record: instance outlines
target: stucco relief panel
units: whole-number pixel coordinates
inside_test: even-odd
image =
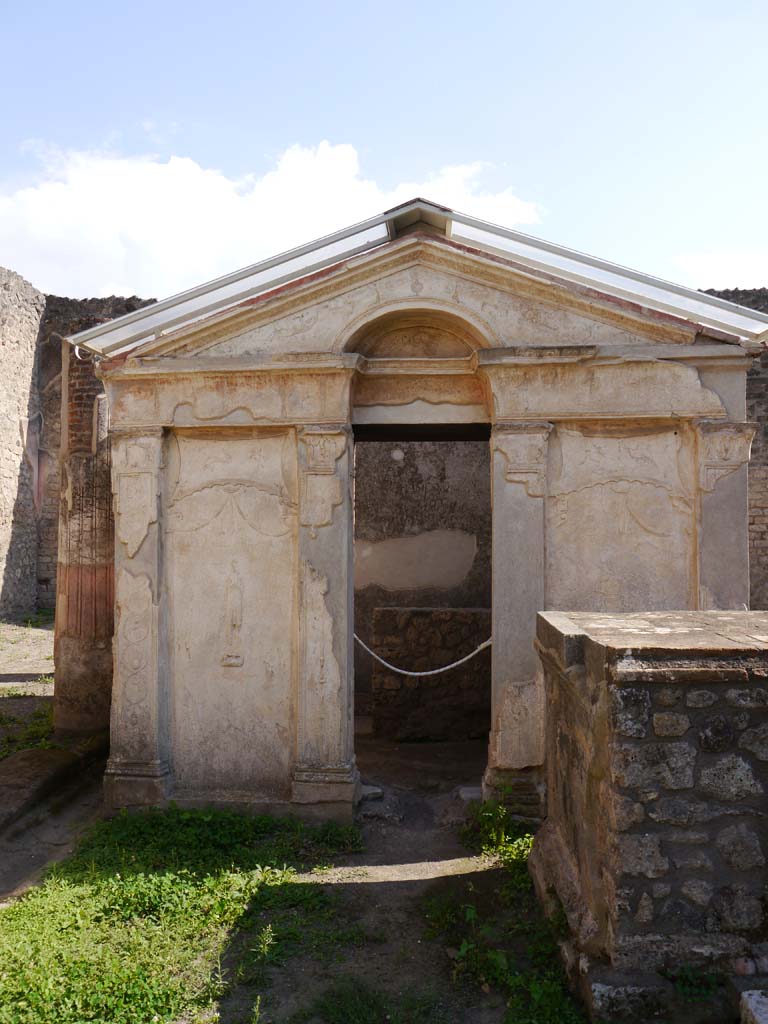
[[[322,432],[302,431],[299,436],[303,451],[303,463],[301,475],[300,514],[301,525],[309,528],[311,537],[316,537],[318,529],[332,524],[333,510],[343,501],[342,481],[337,472],[337,464],[347,451],[347,432]]]
[[[250,432],[244,437],[177,436],[170,445],[166,528],[175,774],[179,789],[186,792],[211,791],[234,794],[245,789],[266,799],[285,799],[290,782],[292,738],[292,689],[297,529],[296,447],[293,432]]]
[[[683,426],[676,429],[610,431],[558,427],[550,439],[547,514],[547,607],[576,610],[618,611],[693,607],[696,505],[693,434]]]
[[[716,394],[702,386],[697,371],[693,368],[670,362],[616,362],[525,365],[488,367],[496,415],[500,419],[535,418],[556,419],[606,417],[627,418],[631,417],[724,416],[724,407]]]
[[[349,404],[349,378],[347,372],[283,372],[277,370],[268,372],[245,371],[229,373],[184,374],[154,381],[150,390],[144,381],[108,381],[111,405],[117,410],[115,418],[121,425],[161,424],[181,428],[224,426],[228,427],[346,420]]]
[[[549,424],[543,424],[538,427],[534,425],[526,425],[522,430],[495,428],[493,434],[493,449],[500,454],[503,460],[504,480],[508,483],[523,484],[528,497],[543,497],[546,489],[546,464],[549,432],[551,428]]]
[[[301,660],[304,676],[301,701],[299,750],[301,759],[300,767],[307,766],[315,769],[335,766],[338,759],[343,716],[347,713],[343,696],[341,671],[333,648],[334,624],[326,602],[329,586],[327,578],[305,560],[301,566],[302,599],[301,618]]]
[[[704,492],[710,492],[714,490],[719,480],[729,475],[748,463],[750,455],[750,449],[755,430],[754,425],[749,423],[725,423],[700,421],[697,425],[699,437],[700,486]]]
[[[116,610],[115,653],[117,669],[113,714],[118,718],[118,728],[113,730],[112,756],[138,761],[150,760],[157,755],[152,742],[154,732],[154,709],[156,678],[156,608],[153,602],[151,581],[146,574],[135,576],[125,569],[121,569],[116,580]]]
[[[148,533],[149,527],[158,519],[158,480],[160,453],[160,437],[123,437],[117,436],[112,449],[112,471],[116,510],[116,532],[118,540],[124,544],[129,559],[136,554]]]

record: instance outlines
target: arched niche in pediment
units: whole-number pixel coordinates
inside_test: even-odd
[[[351,334],[344,347],[346,352],[354,352],[362,356],[352,383],[351,399],[353,424],[390,424],[471,423],[486,422],[490,419],[488,398],[484,384],[476,372],[476,351],[489,346],[489,340],[474,323],[455,314],[434,308],[401,308],[386,312],[362,324]]]
[[[479,349],[493,346],[488,329],[471,319],[440,308],[402,306],[391,310],[362,317],[350,327],[342,346],[343,351],[359,353],[369,359],[453,359],[468,358]]]

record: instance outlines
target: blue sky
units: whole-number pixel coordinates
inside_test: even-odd
[[[135,2],[131,5],[74,1],[17,6],[3,22],[2,109],[0,140],[0,263],[17,270],[44,290],[80,295],[127,291],[159,296],[215,276],[379,211],[417,192],[464,210],[614,261],[699,287],[768,286],[768,3],[742,0],[723,2],[519,2],[253,3]]]

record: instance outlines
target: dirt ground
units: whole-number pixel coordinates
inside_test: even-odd
[[[395,745],[370,738],[357,739],[357,756],[364,782],[382,789],[381,798],[363,801],[357,818],[365,840],[365,852],[346,857],[344,863],[320,874],[324,888],[339,899],[338,920],[358,927],[367,940],[347,947],[329,964],[310,958],[293,958],[272,970],[262,997],[260,1022],[281,1024],[306,1007],[331,984],[350,978],[394,996],[422,994],[432,996],[439,1002],[441,1019],[446,1024],[500,1024],[504,1015],[504,1001],[495,994],[458,989],[451,984],[452,951],[425,936],[424,901],[433,895],[449,893],[460,901],[493,894],[498,882],[498,871],[488,858],[469,855],[458,836],[467,805],[458,792],[462,787],[479,787],[487,746],[478,741]],[[237,985],[219,1009],[221,1024],[237,1024],[250,1019],[254,991]],[[318,874],[302,876],[304,882],[318,882]]]
[[[469,856],[458,837],[468,798],[477,794],[486,755],[486,744],[477,741],[395,745],[368,737],[357,737],[357,756],[364,782],[370,787],[358,815],[366,850],[318,876],[326,890],[338,898],[338,921],[355,926],[368,940],[342,948],[331,962],[299,957],[272,968],[263,997],[260,1021],[278,1024],[306,1007],[330,984],[344,979],[362,979],[370,986],[393,995],[418,993],[437,997],[446,1024],[496,1024],[502,1020],[504,1005],[493,994],[459,992],[450,984],[451,953],[425,937],[424,899],[448,886],[460,900],[462,891],[492,890],[496,882],[494,866],[482,856]],[[44,866],[69,854],[83,828],[101,814],[101,766],[97,765],[71,789],[41,805],[0,839],[0,901],[6,901],[36,882]],[[0,743],[10,720],[26,720],[52,699],[53,623],[4,623],[0,623]],[[254,989],[236,985],[220,1008],[222,1024],[236,1024],[253,1018]],[[317,874],[304,876],[301,881],[318,882]],[[227,958],[237,955],[236,940]]]

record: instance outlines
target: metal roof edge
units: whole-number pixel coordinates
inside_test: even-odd
[[[752,343],[758,336],[764,345],[768,324],[768,314],[647,274],[520,232],[473,217],[421,198],[415,198],[382,213],[234,272],[212,280],[120,317],[67,337],[69,343],[101,355],[125,350],[151,335],[157,335],[171,326],[232,305],[257,291],[254,285],[239,294],[230,294],[174,317],[173,310],[222,290],[256,275],[385,225],[387,234],[338,253],[270,282],[270,287],[280,281],[298,279],[316,270],[375,248],[397,238],[402,230],[424,218],[451,238],[454,223],[502,238],[585,268],[584,283],[590,282],[589,269],[666,293],[672,301],[661,306],[697,323],[702,322],[684,303],[675,303],[671,296],[724,312],[726,317],[711,316],[714,325],[727,326]],[[95,340],[118,331],[124,336],[112,345],[94,345]],[[543,261],[539,268],[566,278],[574,272],[557,266],[545,266]],[[597,290],[609,293],[618,287],[595,277],[591,283]],[[743,328],[744,321],[756,324],[754,332]],[[511,250],[500,247],[494,251],[520,256]],[[741,327],[729,320],[728,314],[742,322]],[[137,325],[137,331],[124,333],[132,324]],[[476,241],[475,245],[482,250],[483,244]]]

